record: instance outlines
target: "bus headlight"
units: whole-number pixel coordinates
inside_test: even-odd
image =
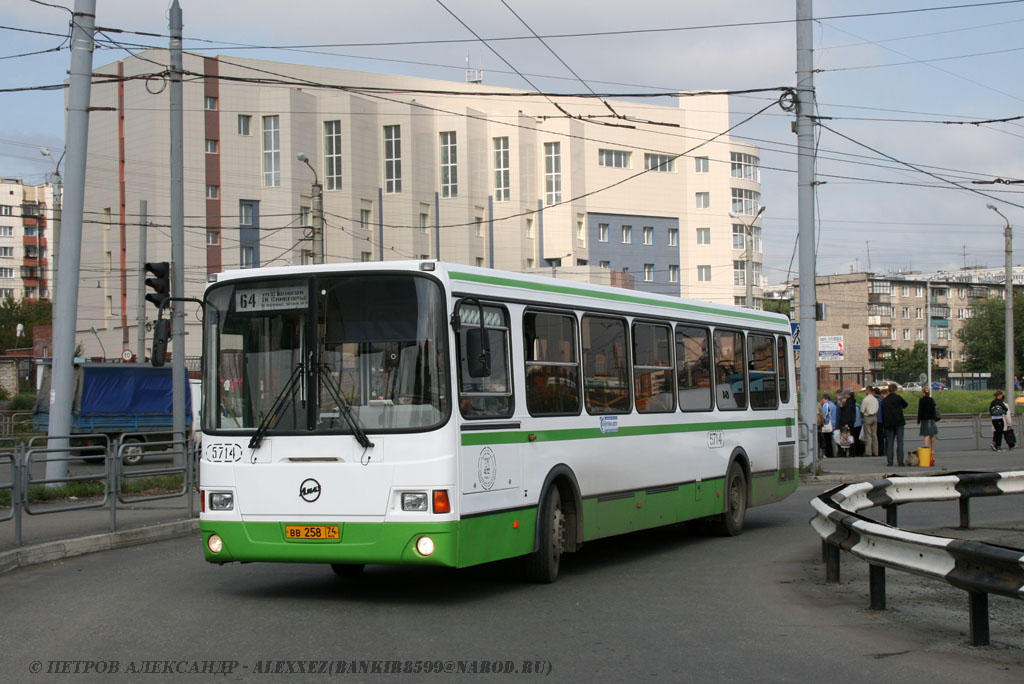
[[[212,534],[208,539],[207,544],[209,549],[212,553],[217,554],[221,552],[223,548],[223,542],[221,538],[216,534]]]
[[[210,494],[210,509],[213,511],[228,511],[233,510],[233,493],[225,492],[214,492]]]
[[[426,512],[428,509],[428,497],[426,492],[403,492],[401,496],[402,510],[409,511]]]
[[[435,546],[433,540],[427,536],[421,536],[416,543],[416,549],[419,554],[423,556],[429,556],[434,552]]]

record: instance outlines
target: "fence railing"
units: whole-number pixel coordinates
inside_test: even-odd
[[[906,531],[897,527],[897,506],[914,502],[958,501],[960,510],[960,528],[970,527],[970,498],[1024,493],[1024,470],[1004,473],[955,473],[938,476],[890,477],[875,481],[838,486],[810,501],[816,514],[810,523],[822,539],[827,582],[839,583],[841,549],[869,563],[870,604],[872,609],[885,610],[885,569],[890,568],[945,582],[968,593],[971,645],[989,645],[988,594],[995,594],[1024,600],[1024,550]],[[880,523],[863,516],[858,512],[878,506],[884,508],[888,522]]]
[[[194,509],[194,490],[197,485],[199,448],[179,432],[175,440],[151,441],[141,445],[133,439],[139,437],[139,433],[127,433],[113,443],[104,435],[76,435],[59,439],[72,441],[70,446],[49,446],[48,437],[38,436],[26,442],[0,437],[0,478],[9,477],[8,481],[0,480],[0,491],[10,491],[10,508],[5,514],[0,511],[0,522],[12,520],[15,526],[15,545],[23,545],[22,522],[25,515],[47,515],[110,507],[110,531],[117,531],[117,505],[185,496],[190,517]],[[102,492],[74,503],[44,504],[32,500],[31,493],[38,487],[65,486],[81,482],[94,482],[102,484]],[[163,476],[181,476],[181,482],[170,490],[158,488],[148,493],[131,495],[125,492],[126,482]],[[102,462],[102,469],[61,477],[50,477],[45,474],[46,464],[58,462],[79,462],[83,460]],[[123,460],[127,452],[141,447],[148,454],[159,453],[165,460],[170,457],[171,465],[160,467],[126,467]],[[84,446],[84,440],[92,443]]]

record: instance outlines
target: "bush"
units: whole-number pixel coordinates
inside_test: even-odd
[[[12,399],[8,405],[8,410],[15,411],[29,411],[34,409],[36,402],[36,393],[20,393]]]

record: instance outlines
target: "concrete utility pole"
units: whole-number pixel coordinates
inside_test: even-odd
[[[146,356],[146,331],[145,327],[146,321],[145,281],[146,277],[145,264],[147,260],[147,239],[148,205],[147,200],[139,200],[139,243],[138,266],[139,274],[138,279],[137,312],[137,352],[140,362],[145,362]]]
[[[1012,228],[1008,218],[1004,215],[992,204],[988,204],[987,207],[1003,218],[1006,223],[1004,230],[1005,246],[1005,374],[1005,394],[1008,400],[1008,406],[1013,410],[1015,401],[1014,368],[1014,357],[1013,302],[1012,239]]]
[[[78,288],[85,186],[95,20],[95,0],[75,0],[71,44],[71,63],[67,112],[67,179],[62,206],[63,237],[59,279],[61,286],[56,293],[56,315],[54,319],[53,364],[49,402],[48,445],[52,448],[68,448],[69,442],[73,389],[75,334],[78,305]],[[66,478],[69,462],[48,460],[46,466],[46,479]]]
[[[927,361],[926,386],[931,393],[932,389],[932,324],[931,301],[931,281],[927,279],[925,292],[926,298],[926,339]]]
[[[181,298],[184,294],[184,191],[183,166],[182,33],[182,11],[177,0],[173,0],[169,13],[170,23],[170,84],[169,88],[170,120],[170,159],[171,181],[170,185],[172,268],[172,296]],[[183,301],[173,301],[171,329],[172,341],[172,374],[173,427],[174,437],[185,438],[185,392],[188,391],[185,367],[184,318]]]
[[[319,183],[318,176],[305,153],[299,152],[296,158],[307,165],[314,175],[314,180],[311,191],[312,235],[312,258],[314,264],[325,264],[323,240],[324,224],[323,199],[323,186]]]
[[[801,347],[801,389],[800,396],[801,444],[805,450],[801,457],[801,463],[811,463],[813,471],[817,470],[817,383],[816,278],[816,257],[814,249],[814,139],[812,117],[814,110],[813,59],[813,21],[812,0],[796,0],[798,181],[799,269],[799,312]]]

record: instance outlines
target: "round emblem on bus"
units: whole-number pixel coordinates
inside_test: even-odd
[[[489,447],[485,447],[481,452],[478,461],[478,478],[484,490],[490,490],[496,479],[496,458],[493,452]]]
[[[300,487],[299,496],[305,501],[310,503],[314,502],[320,497],[321,491],[321,484],[316,480],[311,478],[303,481]]]

